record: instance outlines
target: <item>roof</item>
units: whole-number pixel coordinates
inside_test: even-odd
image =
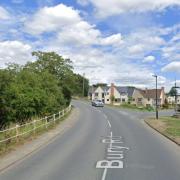
[[[90,86],[89,89],[88,93],[89,92],[90,93],[94,93],[95,91],[98,87],[102,88],[103,91],[109,91],[107,90],[111,87],[107,86],[97,86],[99,87]]]
[[[145,98],[151,98],[152,99],[156,98],[156,89],[147,89],[145,90],[140,90],[140,92],[143,96]],[[162,89],[157,89],[157,97],[160,98]]]
[[[121,86],[117,86],[116,88],[120,94],[124,93],[128,94],[128,97],[132,97],[135,87]]]

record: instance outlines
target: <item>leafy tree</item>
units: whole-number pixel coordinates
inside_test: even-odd
[[[85,94],[87,95],[89,84],[88,80],[84,78],[80,75],[74,73],[69,59],[65,59],[61,56],[53,52],[41,52],[39,51],[31,53],[38,58],[35,62],[28,62],[26,65],[22,66],[15,64],[9,64],[7,68],[0,70],[0,129],[2,129],[9,125],[12,122],[20,123],[20,124],[24,123],[29,120],[33,117],[49,115],[58,111],[70,104],[72,94],[78,95],[82,95],[82,89],[83,81],[84,79]]]
[[[171,96],[175,96],[177,93],[177,89],[176,89],[173,87],[172,87],[169,92],[168,94]]]

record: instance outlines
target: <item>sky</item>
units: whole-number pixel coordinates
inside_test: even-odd
[[[156,74],[158,77],[158,87],[164,86],[167,92],[174,84],[175,78],[180,87],[180,0],[106,0],[0,0],[0,67],[5,68],[7,63],[13,63],[24,64],[28,61],[35,61],[31,55],[31,51],[54,51],[66,58],[70,58],[73,63],[74,71],[82,75],[83,73],[90,80],[90,84],[99,83],[113,83],[123,86],[129,85],[144,88],[150,88],[155,87],[155,78],[151,75]]]

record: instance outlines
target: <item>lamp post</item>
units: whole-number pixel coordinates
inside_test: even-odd
[[[157,90],[157,80],[158,76],[156,75],[154,75],[152,76],[156,78],[156,119],[158,119],[158,103]]]

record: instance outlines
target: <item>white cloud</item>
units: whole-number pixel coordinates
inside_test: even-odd
[[[141,44],[137,44],[135,45],[134,45],[128,48],[129,52],[132,54],[136,54],[144,52],[144,46]]]
[[[175,72],[180,73],[180,61],[175,61],[170,63],[161,69],[163,70],[161,71],[166,72]]]
[[[148,56],[144,58],[143,62],[154,62],[155,61],[155,57],[153,56]]]
[[[57,37],[59,41],[60,42],[67,45],[68,44],[80,46],[81,45],[105,45],[105,46],[109,45],[116,46],[121,44],[122,43],[122,39],[121,34],[115,34],[108,37],[103,37],[101,31],[96,28],[95,25],[92,25],[82,19],[79,13],[79,11],[67,6],[63,4],[59,4],[59,5],[52,7],[45,7],[41,9],[30,19],[25,23],[25,27],[26,31],[34,35],[39,35],[44,33],[45,32],[54,32],[58,34]]]
[[[6,63],[14,63],[23,64],[32,59],[30,55],[31,55],[31,50],[32,50],[30,45],[22,43],[23,42],[17,41],[2,41],[4,42],[0,42],[0,66],[3,67],[4,67]]]
[[[0,19],[5,20],[6,20],[10,18],[10,16],[7,10],[0,6]]]
[[[88,0],[77,0],[77,1],[80,5],[85,6],[89,4]]]
[[[124,41],[124,45],[126,50],[126,54],[128,51],[130,57],[131,56],[139,56],[142,58],[144,58],[145,55],[150,53],[155,50],[160,50],[163,45],[165,45],[165,40],[159,36],[158,35],[156,32],[151,29],[147,30],[142,29],[131,33],[123,39]]]
[[[122,44],[123,43],[122,36],[119,32],[118,34],[115,34],[105,38],[103,38],[100,40],[100,44],[105,45],[111,45],[118,46]]]
[[[124,13],[137,12],[142,13],[140,12],[155,11],[161,11],[168,7],[173,6],[178,6],[180,5],[180,1],[178,0],[78,0],[79,3],[83,5],[88,5],[86,4],[91,3],[94,5],[95,9],[96,12],[99,17],[104,17],[121,14]]]
[[[34,34],[40,34],[44,32],[55,31],[56,31],[65,27],[63,26],[70,26],[80,22],[81,19],[78,11],[73,9],[72,7],[68,7],[63,4],[59,4],[59,5],[52,7],[45,7],[39,10],[33,17],[33,18],[28,21],[25,25],[26,30],[31,33]]]

